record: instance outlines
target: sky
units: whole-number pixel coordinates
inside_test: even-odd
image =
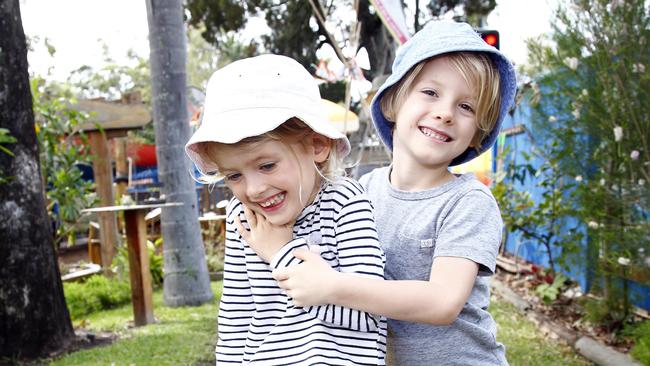
[[[34,51],[29,53],[28,58],[31,70],[45,76],[50,69],[52,79],[64,80],[71,71],[85,65],[89,65],[99,69],[103,64],[102,41],[108,46],[111,56],[117,61],[125,60],[128,49],[133,49],[137,54],[147,57],[149,52],[145,0],[20,0],[21,13],[24,30],[27,36],[39,38]],[[498,6],[488,17],[487,26],[500,32],[501,50],[518,65],[526,63],[526,51],[525,40],[549,31],[549,24],[553,7],[557,0],[497,0]],[[45,36],[56,49],[55,57],[50,57],[43,44]],[[248,31],[252,37],[255,31]]]

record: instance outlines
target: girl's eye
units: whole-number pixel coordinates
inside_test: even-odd
[[[260,166],[260,170],[264,171],[268,171],[267,172],[272,170],[276,167],[276,163],[275,162],[271,162],[269,163],[265,163],[261,165]]]
[[[460,108],[469,112],[474,113],[474,111],[473,107],[469,104],[465,103],[461,103],[460,106]]]
[[[234,182],[240,179],[241,178],[241,174],[237,173],[233,173],[231,174],[227,174],[225,177],[226,180],[229,181]]]
[[[421,92],[429,96],[433,96],[433,97],[437,96],[437,92],[434,90],[424,90]]]

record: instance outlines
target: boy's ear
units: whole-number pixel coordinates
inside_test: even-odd
[[[327,160],[330,152],[331,146],[331,140],[327,137],[324,136],[317,133],[312,133],[310,139],[311,144],[310,148],[314,155],[314,161],[317,163],[321,163]]]

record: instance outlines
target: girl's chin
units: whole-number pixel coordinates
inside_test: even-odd
[[[272,219],[274,218],[269,219],[267,218],[268,221],[272,224],[276,226],[283,226],[288,224],[293,220],[279,219]]]

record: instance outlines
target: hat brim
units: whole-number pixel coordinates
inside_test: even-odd
[[[219,123],[202,123],[185,146],[186,152],[202,174],[218,172],[218,166],[207,158],[204,150],[206,142],[214,142],[226,144],[234,144],[252,136],[258,136],[271,131],[290,119],[295,117],[301,120],[315,132],[319,134],[337,141],[337,150],[342,157],[350,153],[350,145],[346,136],[342,133],[321,114],[297,113],[295,109],[283,108],[246,108],[248,109],[233,110],[220,113],[212,118],[219,119]],[[246,124],[246,129],[236,127],[241,124]]]

